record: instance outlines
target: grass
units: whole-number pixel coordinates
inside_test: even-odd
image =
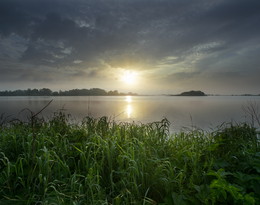
[[[169,123],[166,118],[161,121],[148,124],[116,123],[105,117],[97,119],[86,117],[80,125],[70,124],[67,117],[62,113],[56,113],[48,122],[34,117],[33,122],[14,122],[6,124],[2,123],[0,127],[0,204],[93,204],[139,204],[143,205],[156,204],[260,204],[260,149],[255,128],[245,124],[226,124],[211,132],[196,130],[169,134]]]

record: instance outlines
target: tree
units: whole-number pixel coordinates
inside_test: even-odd
[[[50,89],[46,88],[43,88],[39,90],[39,94],[42,96],[51,96],[52,95],[52,91]]]

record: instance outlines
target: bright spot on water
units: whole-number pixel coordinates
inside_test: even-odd
[[[132,101],[132,96],[126,96],[125,101],[129,103],[133,102]]]
[[[132,105],[130,104],[128,104],[126,108],[126,110],[127,118],[131,118],[133,111]]]

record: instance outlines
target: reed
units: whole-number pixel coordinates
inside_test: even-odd
[[[226,124],[211,132],[200,130],[184,131],[172,134],[169,133],[169,122],[166,118],[161,121],[148,124],[122,123],[116,123],[105,117],[97,119],[87,117],[79,124],[70,124],[67,116],[62,113],[55,113],[53,117],[47,121],[34,119],[32,123],[16,122],[2,124],[0,131],[0,204],[121,204],[237,204],[260,204],[259,188],[260,184],[260,150],[255,128],[245,124]]]

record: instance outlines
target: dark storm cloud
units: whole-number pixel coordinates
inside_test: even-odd
[[[16,2],[10,1],[1,1],[0,4],[0,26],[1,24],[0,30],[0,34],[4,36],[7,36],[14,32],[20,35],[28,35],[28,28],[30,23],[31,17],[23,11],[19,9],[16,8],[15,3]]]
[[[92,69],[104,69],[108,66],[113,67],[120,67],[130,64],[142,65],[140,69],[150,69],[168,66],[164,72],[168,72],[168,79],[192,78],[206,71],[213,71],[228,69],[228,72],[240,72],[247,64],[252,65],[246,69],[255,73],[259,67],[259,59],[255,53],[260,50],[260,29],[258,25],[260,21],[260,1],[256,0],[202,0],[198,1],[188,0],[37,0],[0,0],[0,45],[7,47],[0,52],[0,68],[3,69],[1,64],[9,60],[15,61],[18,65],[28,69],[41,70],[47,66],[53,70],[67,66],[78,68],[84,63],[84,70],[99,74]],[[20,39],[22,45],[18,46],[17,39]],[[9,69],[20,71],[15,66]],[[7,78],[9,73],[4,70]],[[190,72],[185,68],[192,68]],[[182,68],[179,71],[176,65]],[[246,56],[251,56],[249,61]],[[74,69],[81,73],[80,69]],[[37,75],[35,71],[30,73]]]

